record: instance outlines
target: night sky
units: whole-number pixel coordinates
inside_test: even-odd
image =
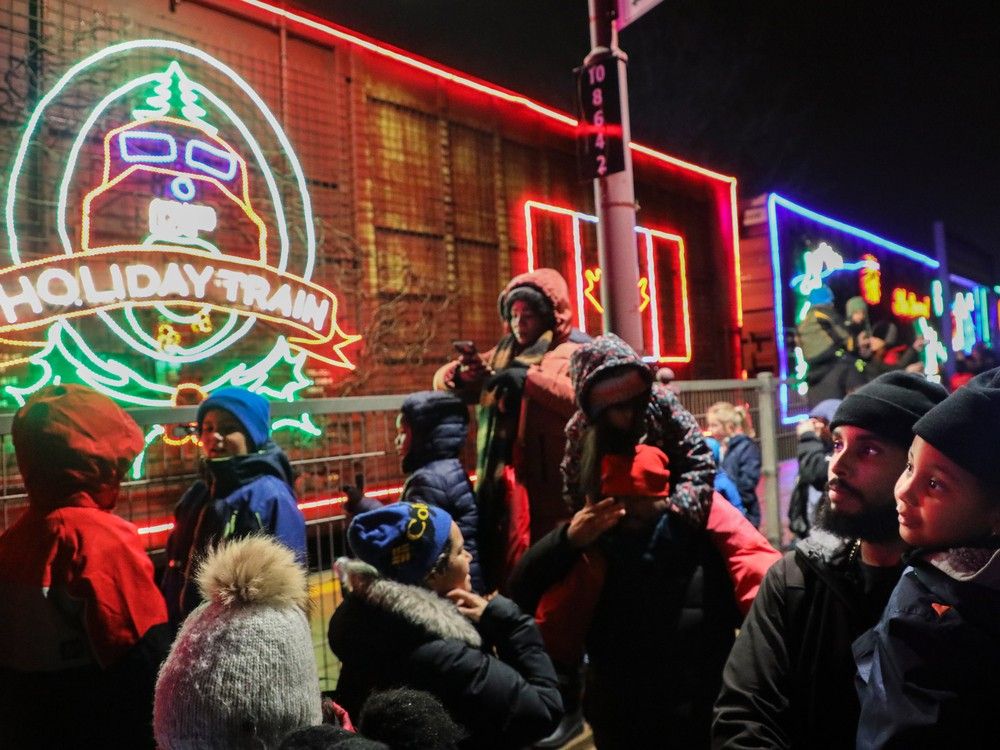
[[[918,3],[666,0],[621,33],[621,47],[630,57],[629,75],[633,137],[669,153],[738,177],[743,198],[774,189],[806,205],[915,248],[933,252],[931,222],[943,219],[949,230],[985,253],[1000,256],[1000,33],[986,2]],[[293,4],[356,30],[572,112],[572,71],[589,49],[586,0],[296,0]],[[993,269],[1000,283],[999,257]]]

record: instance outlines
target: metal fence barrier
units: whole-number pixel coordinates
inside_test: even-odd
[[[276,421],[274,440],[286,451],[298,475],[295,489],[307,520],[312,632],[324,690],[335,686],[339,666],[327,647],[326,626],[342,595],[332,569],[337,557],[346,553],[342,486],[363,483],[367,495],[391,502],[398,497],[403,479],[398,457],[393,447],[396,417],[405,395],[391,395],[312,400],[271,404]],[[147,437],[147,449],[133,467],[133,475],[124,484],[116,512],[136,524],[155,562],[161,563],[163,548],[172,527],[172,509],[186,488],[197,478],[198,450],[188,426],[195,420],[196,406],[164,409],[129,409]],[[794,457],[794,428],[779,427],[775,407],[776,381],[766,373],[752,380],[678,381],[671,385],[685,406],[704,425],[706,409],[719,400],[747,406],[762,452],[762,479],[760,495],[764,532],[774,544],[783,539],[778,467],[781,460]],[[0,532],[14,522],[27,503],[10,436],[11,414],[0,415]],[[474,466],[474,450],[470,441],[463,458],[467,467]]]

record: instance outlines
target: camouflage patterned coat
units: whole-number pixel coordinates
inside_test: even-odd
[[[641,442],[660,448],[669,457],[672,489],[669,500],[677,511],[697,527],[703,527],[711,504],[716,467],[710,450],[694,417],[684,408],[675,394],[662,384],[653,383],[646,412],[646,433]],[[608,334],[580,347],[571,357],[570,374],[579,406],[583,395],[599,374],[609,369],[625,366],[634,367],[652,379],[648,369],[631,347],[615,335]],[[566,451],[561,465],[568,502],[574,507],[582,506],[583,498],[580,489],[580,462],[584,434],[591,423],[582,409],[578,409],[566,426]]]

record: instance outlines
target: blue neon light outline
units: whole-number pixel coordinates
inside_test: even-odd
[[[914,250],[898,244],[874,234],[821,214],[797,204],[775,193],[771,193],[776,203],[792,212],[821,224],[854,236],[916,261],[933,269],[939,268],[940,262]]]
[[[174,137],[169,134],[150,131],[140,131],[132,130],[120,133],[118,137],[119,153],[122,160],[128,163],[167,163],[175,161],[177,157],[177,146]],[[156,155],[144,154],[140,157],[130,156],[126,151],[127,141],[132,139],[137,140],[141,139],[168,143],[170,147],[170,153],[166,155]]]
[[[808,415],[788,416],[788,387],[785,382],[788,378],[788,355],[784,334],[784,323],[782,298],[783,284],[780,269],[780,252],[776,206],[780,205],[787,210],[800,216],[838,231],[849,234],[936,270],[940,267],[939,261],[874,234],[823,215],[795,203],[775,193],[768,193],[767,206],[775,307],[775,337],[778,354],[780,420],[783,425],[795,424]]]
[[[185,162],[188,167],[204,172],[223,180],[229,181],[235,177],[237,170],[237,163],[234,157],[226,150],[217,148],[209,143],[196,139],[190,139],[185,146]],[[221,158],[225,158],[229,164],[229,170],[225,173],[206,163],[195,159],[193,152],[195,146]]]
[[[181,202],[187,202],[193,199],[196,193],[194,184],[190,177],[178,175],[171,181],[170,186],[171,194]],[[191,191],[186,194],[181,194],[178,188],[181,184]]]
[[[949,276],[949,280],[954,283],[960,284],[970,290],[974,290],[981,285],[967,278],[950,272]]]

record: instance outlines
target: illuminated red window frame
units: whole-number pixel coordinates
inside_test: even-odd
[[[652,353],[654,360],[660,363],[689,363],[692,358],[691,330],[686,267],[686,251],[683,236],[638,226],[634,229],[639,236],[640,245],[639,252],[645,252],[648,284]],[[677,251],[679,273],[684,349],[682,354],[664,354],[658,303],[659,289],[656,273],[654,238],[668,243]],[[575,326],[586,332],[586,318],[585,311],[586,297],[585,288],[586,284],[582,237],[580,231],[581,222],[597,224],[597,217],[576,210],[528,199],[523,206],[525,225],[525,249],[528,271],[534,271],[536,266],[533,212],[546,213],[569,217],[572,223],[573,253],[573,283],[575,287]]]

